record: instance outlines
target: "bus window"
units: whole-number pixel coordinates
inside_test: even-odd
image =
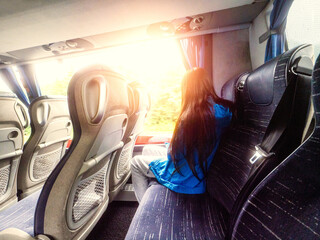
[[[120,73],[128,77],[129,81],[139,81],[151,95],[151,108],[146,121],[144,134],[148,135],[171,134],[173,131],[180,107],[180,84],[185,70],[180,53],[180,49],[176,40],[171,39],[148,41],[120,46],[106,49],[80,56],[67,58],[60,60],[42,62],[35,65],[36,73],[43,95],[67,95],[67,85],[73,74],[79,69],[92,64],[103,64]]]
[[[320,9],[320,0],[294,0],[289,12],[287,19],[287,23],[286,30],[287,38],[289,49],[305,43],[310,43],[314,45],[315,59],[320,53],[320,17],[319,13]]]

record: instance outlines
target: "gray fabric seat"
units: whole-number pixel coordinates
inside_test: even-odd
[[[124,146],[116,152],[115,156],[114,156],[110,173],[110,192],[109,194],[111,202],[115,198],[117,194],[121,189],[122,186],[126,183],[129,178],[131,174],[130,169],[130,162],[137,137],[143,130],[144,123],[148,112],[150,108],[150,101],[148,95],[142,87],[134,82],[128,85],[129,91],[129,99],[131,103],[131,112],[129,116],[127,128],[123,138]]]
[[[55,239],[85,239],[106,209],[109,201],[108,192],[109,188],[108,180],[111,157],[117,149],[123,146],[122,140],[127,124],[128,103],[127,86],[126,81],[118,74],[103,66],[97,65],[86,68],[75,74],[71,80],[68,89],[68,101],[72,123],[74,127],[74,138],[70,149],[57,165],[47,179],[38,198],[30,196],[17,205],[17,209],[22,205],[31,206],[31,201],[35,207],[34,217],[28,214],[32,219],[20,229],[29,233],[33,227],[32,236],[46,235]],[[15,232],[21,234],[18,229],[6,229],[0,233],[0,237],[15,236]],[[3,224],[9,227],[18,227],[7,223],[16,219],[15,213],[7,218]],[[30,226],[31,221],[34,225]]]
[[[128,121],[128,102],[127,83],[122,76],[101,65],[96,65],[84,69],[74,75],[69,84],[68,91],[68,101],[72,123],[74,130],[74,138],[69,150],[59,163],[47,180],[39,197],[35,215],[35,225],[34,229],[35,235],[41,234],[51,236],[57,239],[85,239],[108,206],[109,199],[108,195],[109,189],[108,182],[111,158],[115,151],[123,146],[122,140]]]
[[[28,124],[28,115],[23,105],[14,94],[5,92],[0,92],[0,106],[1,104],[0,113],[0,210],[1,210],[16,202],[17,202],[17,174],[23,147],[23,137],[24,135],[23,130]]]
[[[40,189],[49,175],[56,165],[61,159],[65,153],[68,140],[71,139],[72,130],[72,126],[69,114],[67,99],[62,97],[53,97],[43,96],[34,100],[29,107],[29,111],[31,122],[31,134],[30,138],[26,144],[22,155],[18,173],[18,189],[20,192],[20,198],[23,198]]]

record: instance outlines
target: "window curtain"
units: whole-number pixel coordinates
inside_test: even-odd
[[[294,0],[275,0],[273,3],[273,9],[270,16],[270,30],[266,33],[260,38],[260,42],[263,42],[264,38],[268,40],[266,48],[265,62],[266,62],[281,54],[285,51],[286,38],[285,34],[285,30],[288,12]],[[261,40],[262,37],[262,41]]]
[[[23,66],[19,66],[18,68],[20,72],[22,80],[26,89],[30,102],[34,99],[35,99],[41,96],[41,91],[34,72],[33,69],[34,68],[30,65],[21,65]]]
[[[204,35],[187,38],[179,40],[180,42],[180,46],[183,54],[183,61],[186,68],[186,69],[190,69],[194,67],[200,67],[204,68],[208,72],[209,76],[212,76],[212,36],[213,35],[209,34],[208,35]]]
[[[12,69],[7,68],[0,70],[0,77],[5,81],[8,86],[26,106],[29,106],[29,100],[27,96],[25,94],[22,88],[22,87],[17,80],[15,75]]]

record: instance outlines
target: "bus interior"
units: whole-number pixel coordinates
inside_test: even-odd
[[[151,1],[141,0],[102,1],[74,0],[43,1],[10,0],[1,2],[0,14],[0,240],[86,239],[90,240],[195,239],[320,239],[320,7],[319,0],[174,0]],[[152,152],[155,158],[162,157],[168,150],[181,104],[181,80],[186,71],[198,67],[204,68],[210,77],[217,96],[232,103],[232,123],[221,140],[205,180],[207,188],[205,194],[183,194],[172,191],[152,179],[142,201],[138,204],[132,184],[130,162],[135,155],[147,155],[150,147],[159,149],[159,154]]]

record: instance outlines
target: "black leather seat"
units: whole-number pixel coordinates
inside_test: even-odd
[[[295,60],[303,55],[309,54],[310,59],[312,56],[312,45],[306,45],[293,49],[268,62],[249,74],[246,78],[243,88],[236,85],[237,91],[237,100],[236,104],[237,114],[237,118],[222,140],[209,171],[207,188],[210,195],[222,204],[231,213],[233,207],[241,191],[247,182],[252,168],[252,165],[249,160],[255,153],[255,146],[261,143],[269,123],[278,104],[287,86],[292,74],[289,71]],[[243,84],[239,81],[238,84]]]
[[[319,56],[314,68],[312,84],[312,99],[314,107],[314,125],[311,136],[295,151],[277,167],[257,186],[244,203],[238,215],[239,216],[234,222],[233,230],[230,234],[231,239],[254,239],[260,236],[266,239],[320,239],[320,227],[319,223],[320,215],[320,140],[320,114],[320,56]]]

